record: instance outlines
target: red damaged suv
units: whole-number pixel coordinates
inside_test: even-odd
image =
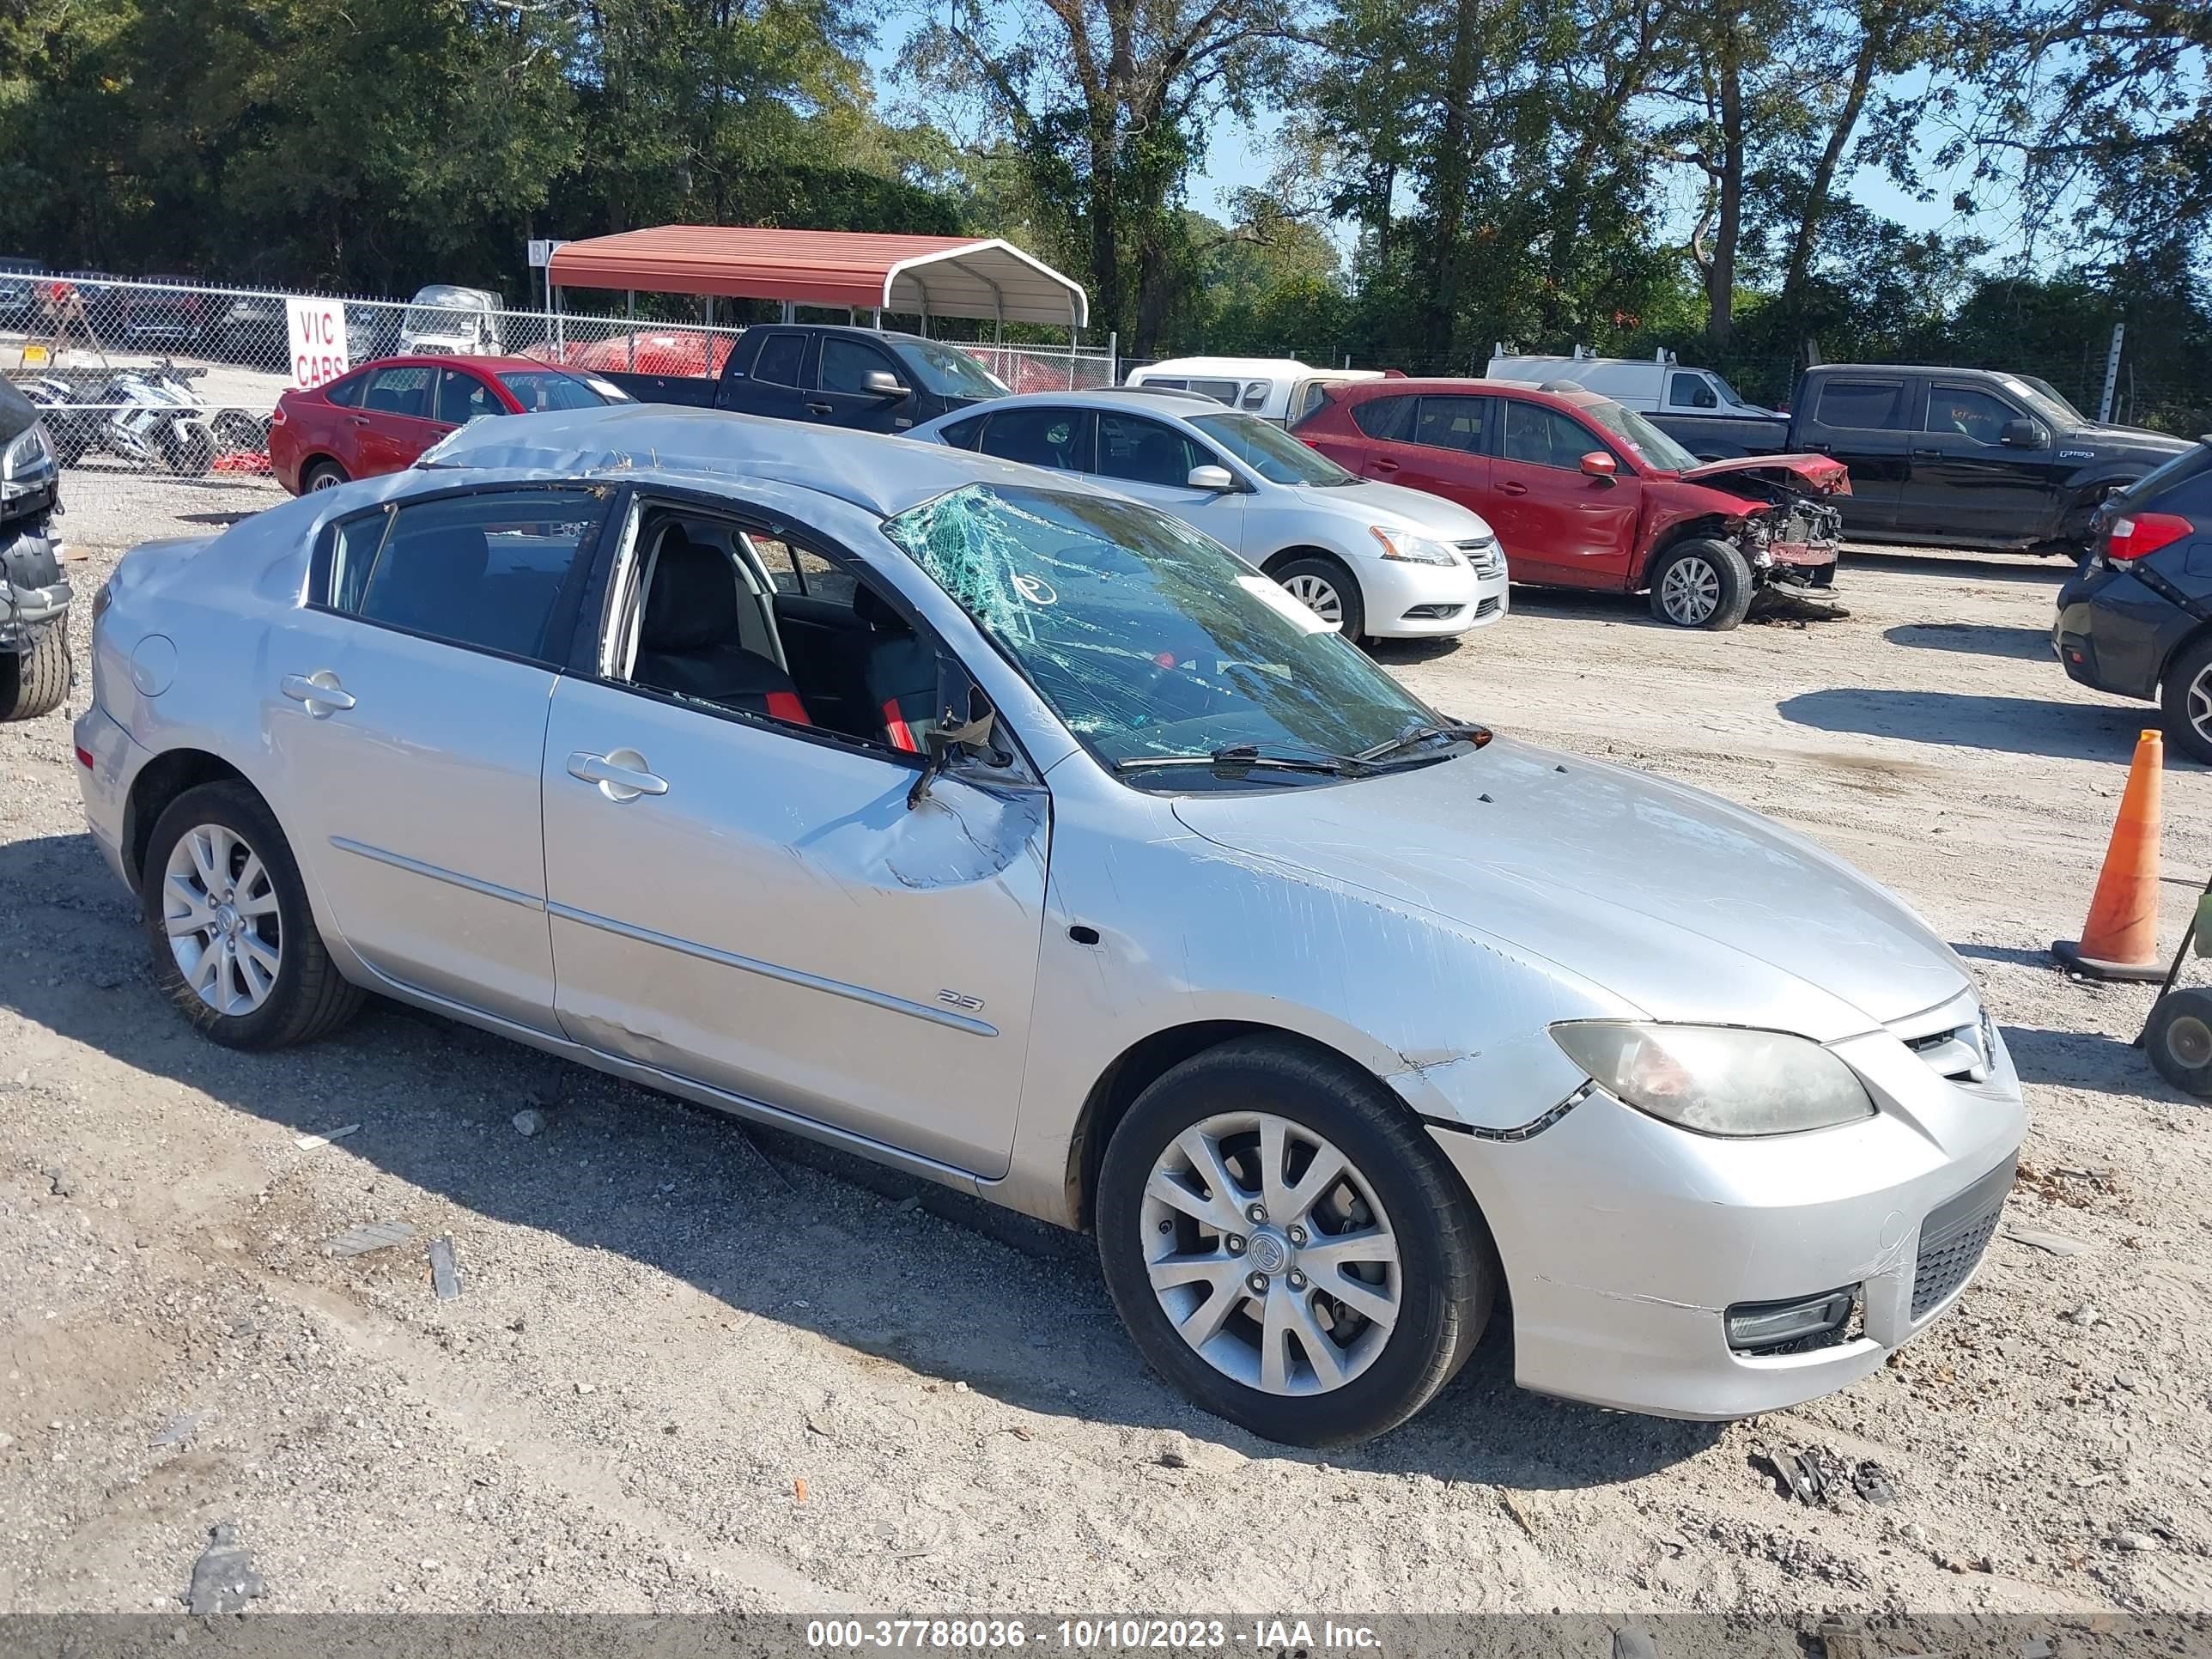
[[[1483,380],[1392,378],[1328,386],[1324,400],[1293,428],[1296,435],[1359,476],[1435,493],[1483,516],[1500,539],[1513,581],[1628,592],[1649,590],[1654,616],[1680,626],[1729,629],[1742,619],[1757,589],[1772,583],[1824,588],[1832,585],[1842,522],[1825,497],[1850,492],[1846,466],[1819,454],[1758,456],[1703,464],[1638,413],[1577,386]]]

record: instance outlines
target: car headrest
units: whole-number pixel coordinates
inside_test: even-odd
[[[864,584],[856,586],[852,606],[856,617],[872,629],[888,633],[908,633],[912,631],[906,619],[874,590]]]
[[[735,570],[728,556],[717,548],[691,540],[680,525],[671,525],[662,534],[644,614],[640,647],[645,651],[682,652],[732,637],[738,620]]]

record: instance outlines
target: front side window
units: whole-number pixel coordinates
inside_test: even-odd
[[[896,365],[887,355],[872,346],[837,337],[828,337],[822,341],[818,380],[820,390],[841,393],[872,394],[865,381],[869,374],[882,373],[898,377]]]
[[[1964,436],[1980,445],[1993,447],[2000,444],[2004,426],[2022,416],[2005,401],[1975,387],[1938,384],[1931,388],[1924,428],[1929,433]]]
[[[1710,409],[1717,407],[1719,400],[1711,384],[1701,374],[1677,374],[1671,378],[1668,397],[1669,406],[1678,408]]]
[[[1097,470],[1102,477],[1164,487],[1185,488],[1191,471],[1213,460],[1194,442],[1177,430],[1146,418],[1115,413],[1103,413],[1099,416]]]
[[[434,371],[423,366],[399,366],[380,370],[369,377],[362,405],[365,410],[413,418],[428,418]]]
[[[544,489],[490,492],[422,501],[348,521],[336,527],[320,599],[326,608],[440,641],[532,659],[546,660],[546,631],[561,595],[601,516],[603,492],[594,489]]]
[[[1268,481],[1281,484],[1310,484],[1333,487],[1358,482],[1356,476],[1273,423],[1246,413],[1193,416],[1189,423]]]
[[[1821,386],[1816,409],[1817,422],[1826,427],[1860,429],[1905,430],[1904,386],[1902,380],[1866,380],[1836,378],[1828,380]]]
[[[884,533],[970,616],[1081,741],[1107,765],[1250,744],[1348,754],[1386,743],[1434,716],[1380,668],[1265,577],[1212,540],[1139,503],[1030,487],[973,485],[957,489],[886,521]],[[1131,771],[1132,781],[1152,784],[1170,774]],[[1202,781],[1177,772],[1178,786]]]
[[[1419,445],[1478,454],[1483,451],[1485,419],[1492,400],[1485,397],[1422,397],[1411,441]]]
[[[441,422],[458,426],[482,417],[501,414],[506,412],[488,386],[474,375],[457,368],[444,368],[438,372],[434,418]]]
[[[626,392],[596,376],[580,376],[550,370],[504,370],[497,376],[502,386],[522,406],[525,412],[581,410],[609,404],[632,401]]]
[[[1090,411],[1048,406],[1003,410],[990,416],[980,447],[983,453],[1020,464],[1065,471],[1089,471],[1091,465],[1091,416]]]
[[[1571,471],[1579,469],[1582,456],[1604,447],[1575,420],[1551,408],[1516,399],[1508,399],[1500,453],[1508,461]]]

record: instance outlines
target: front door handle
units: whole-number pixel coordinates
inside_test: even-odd
[[[1827,443],[1808,441],[1801,447],[1804,452],[1825,453],[1828,453],[1830,447]]]
[[[833,406],[827,403],[809,401],[804,406],[808,413],[816,416],[826,418],[833,413]]]
[[[1515,496],[1523,495],[1528,493],[1527,485],[1513,481],[1501,482],[1498,486],[1498,494]]]
[[[1943,454],[1942,450],[1935,448],[1915,448],[1911,453],[1916,459],[1942,459]]]
[[[567,771],[580,781],[596,785],[603,795],[611,801],[625,802],[644,795],[659,796],[667,793],[667,781],[647,770],[646,759],[633,749],[618,749],[605,756],[579,751],[571,753],[567,761]]]
[[[289,674],[281,680],[280,688],[284,696],[303,704],[312,717],[321,718],[331,713],[352,709],[356,705],[356,698],[343,690],[337,675],[327,668],[307,676]]]
[[[1387,458],[1376,458],[1370,464],[1375,471],[1383,472],[1395,472],[1400,469],[1400,464]]]

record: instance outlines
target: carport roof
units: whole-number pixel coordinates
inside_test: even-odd
[[[1087,299],[1082,286],[1001,240],[704,226],[670,225],[569,242],[553,252],[550,275],[555,286],[781,300],[807,305],[1081,326],[1087,321]]]

